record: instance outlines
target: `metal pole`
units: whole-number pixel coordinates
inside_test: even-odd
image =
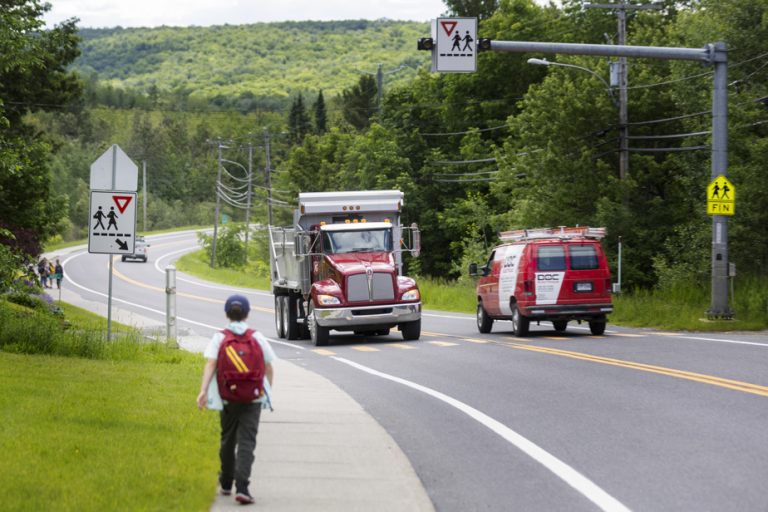
[[[166,275],[166,340],[169,345],[174,348],[178,348],[177,337],[176,308],[176,268],[172,264],[165,267]]]
[[[107,318],[108,322],[107,327],[107,342],[111,341],[111,331],[112,309],[112,296],[113,274],[113,259],[111,254],[108,255],[109,261],[108,297],[108,310]],[[112,171],[111,190],[115,190],[117,167],[117,144],[112,144]]]
[[[377,72],[377,109],[379,114],[381,114],[382,107],[383,85],[383,81],[382,64],[379,62]]]
[[[252,142],[249,142],[248,165],[247,197],[246,210],[246,220],[245,243],[245,249],[244,260],[247,265],[248,259],[248,246],[250,227],[249,221],[250,219],[251,197],[252,191],[252,184],[253,174],[252,170],[253,150],[253,146]]]
[[[621,180],[625,180],[628,176],[629,167],[628,138],[628,104],[627,85],[628,79],[627,58],[622,55],[619,59],[619,136],[620,140],[619,163],[619,176]],[[621,7],[618,11],[618,42],[620,46],[626,46],[626,16],[625,1],[622,0]]]
[[[218,226],[220,211],[220,195],[219,190],[222,172],[222,146],[220,142],[218,145],[218,168],[216,184],[215,183],[216,197],[215,218],[214,227],[210,267],[215,269],[216,265],[216,246]]]
[[[711,181],[720,175],[728,177],[727,125],[728,102],[727,79],[727,56],[725,43],[720,42],[710,45],[714,62],[714,78],[712,116],[712,138]],[[727,216],[713,215],[712,237],[711,307],[708,312],[708,316],[716,318],[732,318],[733,314],[728,304],[728,233]]]
[[[273,224],[272,198],[271,177],[270,175],[271,171],[270,167],[271,163],[270,150],[270,141],[269,132],[267,128],[264,129],[265,139],[266,156],[265,175],[265,183],[267,190],[268,226],[272,226]]]
[[[143,229],[146,233],[147,229],[147,185],[146,164],[146,160],[142,161],[143,172],[143,176],[142,180],[143,184]]]

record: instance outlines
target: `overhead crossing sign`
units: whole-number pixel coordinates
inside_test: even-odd
[[[440,72],[475,72],[477,67],[477,18],[437,18],[434,28],[433,26],[436,46],[433,52],[433,70]]]

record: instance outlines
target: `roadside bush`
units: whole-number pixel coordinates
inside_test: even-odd
[[[244,264],[244,252],[245,248],[244,241],[245,227],[241,224],[234,224],[230,226],[223,226],[219,231],[216,243],[216,266],[227,268],[241,268]],[[202,232],[198,234],[198,238],[202,245],[209,262],[213,251],[213,236]]]

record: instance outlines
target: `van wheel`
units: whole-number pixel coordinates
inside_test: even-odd
[[[605,331],[606,323],[603,319],[599,321],[590,321],[589,324],[590,330],[593,335],[602,335]]]
[[[284,303],[281,296],[274,296],[274,302],[275,324],[276,334],[278,338],[285,338],[285,329],[284,318],[283,313]]]
[[[552,321],[555,331],[560,332],[565,332],[568,324],[567,320],[561,320],[557,321]]]
[[[512,325],[514,334],[519,337],[528,335],[530,320],[522,315],[516,305],[512,305]]]
[[[494,320],[488,316],[481,303],[479,302],[477,306],[477,326],[480,333],[490,333],[492,328],[493,322]]]
[[[323,327],[317,324],[314,309],[311,305],[308,314],[307,319],[309,326],[310,337],[315,346],[327,346],[329,339],[329,328]]]

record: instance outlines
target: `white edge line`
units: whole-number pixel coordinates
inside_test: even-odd
[[[500,436],[549,470],[604,511],[630,511],[627,507],[606,492],[589,479],[567,464],[526,438],[511,429],[505,425],[468,405],[440,392],[404,379],[387,374],[359,364],[344,358],[331,356],[331,358],[364,372],[385,379],[398,383],[429,395],[459,410]]]

